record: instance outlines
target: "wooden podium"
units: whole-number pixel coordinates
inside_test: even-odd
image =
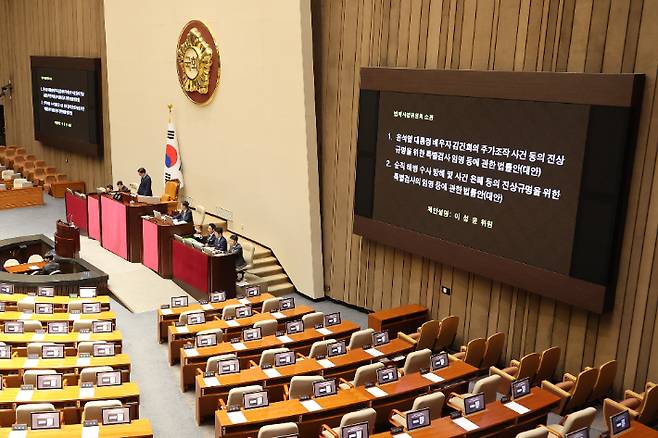
[[[55,241],[55,251],[58,256],[68,258],[78,258],[80,247],[80,229],[58,219],[56,226]]]
[[[143,247],[143,254],[142,261],[144,265],[156,272],[163,278],[172,278],[172,242],[174,234],[182,235],[186,235],[194,233],[194,225],[191,223],[184,223],[176,225],[162,218],[149,217],[143,219],[142,225]]]

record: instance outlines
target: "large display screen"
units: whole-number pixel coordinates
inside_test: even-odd
[[[100,59],[53,57],[31,57],[33,106],[35,139],[47,145],[87,155],[95,156],[102,155],[102,120],[100,84]]]
[[[496,85],[497,72],[488,72],[450,72],[450,82],[438,71],[424,89],[416,71],[410,70],[405,82],[402,70],[366,69],[362,79],[355,204],[355,233],[486,276],[596,311],[603,311],[609,298],[607,288],[613,279],[626,172],[632,141],[632,101],[636,76],[630,75],[627,100],[610,102],[569,98],[570,78],[555,74],[537,78],[543,73],[506,73]],[[553,92],[533,91],[535,87],[553,87]],[[529,80],[525,95],[517,90]],[[491,88],[473,84],[479,80]],[[515,91],[506,96],[505,86]]]

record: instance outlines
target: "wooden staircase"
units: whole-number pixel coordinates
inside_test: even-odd
[[[242,236],[239,236],[239,241],[243,246],[247,245],[251,245],[255,247],[253,262],[254,267],[247,272],[263,279],[266,283],[268,288],[268,292],[276,296],[288,294],[296,290],[271,250],[264,247]],[[231,234],[230,230],[224,234],[228,241]]]

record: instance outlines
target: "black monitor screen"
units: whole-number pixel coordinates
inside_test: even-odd
[[[428,426],[431,421],[430,412],[430,408],[425,408],[414,411],[408,412],[406,415],[407,428],[409,431],[417,429]]]
[[[103,148],[101,93],[101,60],[96,58],[31,57],[32,93],[35,139],[51,146],[90,156],[102,156]]]
[[[611,434],[614,436],[630,428],[630,415],[628,410],[627,410],[610,417],[611,425]]]
[[[589,429],[587,428],[583,428],[576,431],[569,433],[566,434],[566,438],[589,438]]]

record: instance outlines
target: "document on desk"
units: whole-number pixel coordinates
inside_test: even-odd
[[[19,390],[16,395],[16,397],[15,401],[18,402],[24,402],[31,401],[33,396],[34,390]]]
[[[234,412],[228,412],[227,415],[232,424],[236,424],[245,423],[247,420],[242,411],[236,411]]]
[[[225,323],[230,327],[237,327],[241,324],[236,320],[229,320]]]
[[[99,436],[99,426],[84,426],[83,425],[82,430],[81,438],[98,438]]]
[[[384,397],[388,395],[387,393],[380,388],[375,386],[366,389],[369,393],[375,397],[379,398],[380,397]]]
[[[434,383],[438,383],[444,381],[445,379],[433,373],[429,372],[429,373],[422,374],[421,376],[428,380],[429,380]]]
[[[204,377],[203,380],[204,380],[204,384],[208,387],[213,387],[218,386],[220,385],[219,381],[217,377]]]
[[[231,344],[235,350],[240,351],[240,350],[244,350],[247,348],[245,344],[241,342],[237,342]]]
[[[69,314],[69,318],[67,318],[71,321],[75,321],[79,320],[81,315],[78,313],[74,313],[76,314]]]
[[[321,334],[325,336],[333,334],[333,332],[329,329],[322,327],[323,328],[318,328],[317,331]]]
[[[527,413],[530,412],[530,409],[516,402],[512,401],[505,404],[503,405],[506,407],[522,415]]]
[[[395,434],[394,433],[393,438],[412,438],[411,435],[408,434],[404,432],[399,434]]]
[[[90,365],[91,358],[89,357],[78,357],[76,361],[76,366],[81,367],[86,367]]]
[[[467,419],[463,417],[460,417],[451,421],[455,422],[454,423],[463,429],[467,431],[471,431],[475,430],[479,428],[479,426]]]
[[[81,386],[79,393],[79,398],[82,399],[90,399],[94,397],[95,393],[95,388],[93,387],[88,388],[82,387]]]
[[[281,319],[285,318],[285,315],[283,313],[279,312],[272,312],[271,316],[272,315],[275,319]]]
[[[293,339],[286,335],[282,335],[284,336],[277,336],[277,339],[281,342],[285,344],[285,343],[289,343],[293,342]]]
[[[164,315],[172,315],[173,313],[172,309],[168,308],[166,309],[161,309],[161,314]]]
[[[35,297],[33,296],[27,296],[17,302],[19,303],[23,303],[28,304],[35,303]]]
[[[190,348],[188,349],[184,349],[184,351],[187,357],[195,357],[199,355],[199,353],[197,349],[195,348]]]
[[[247,298],[242,298],[238,300],[240,304],[247,305],[248,305],[252,302]]]
[[[39,359],[27,359],[24,361],[23,368],[34,368],[38,367],[39,363]]]
[[[89,341],[90,339],[90,333],[79,333],[78,336],[77,340],[80,341]]]
[[[304,400],[306,401],[301,401],[302,406],[309,412],[313,412],[321,410],[323,408],[314,400]]]
[[[10,431],[8,435],[7,434],[8,438],[27,438],[27,436],[28,430],[16,430],[18,431],[13,430],[11,431]]]
[[[281,375],[281,373],[277,370],[274,368],[267,368],[269,369],[264,369],[263,371],[269,378],[273,378],[280,377]]]
[[[34,335],[32,337],[32,341],[41,341],[45,339],[45,333],[34,333]]]
[[[215,308],[211,305],[213,304],[204,304],[200,306],[202,309],[207,311],[212,310]]]
[[[19,316],[19,320],[28,320],[32,318],[33,314],[34,313],[28,312],[24,312]]]
[[[176,332],[180,334],[190,333],[189,332],[189,328],[186,326],[179,326],[181,327],[176,327]]]
[[[364,351],[374,357],[379,357],[384,355],[384,354],[375,348],[369,348]]]
[[[335,365],[331,360],[327,359],[322,359],[317,361],[323,368],[331,368],[335,366]]]

